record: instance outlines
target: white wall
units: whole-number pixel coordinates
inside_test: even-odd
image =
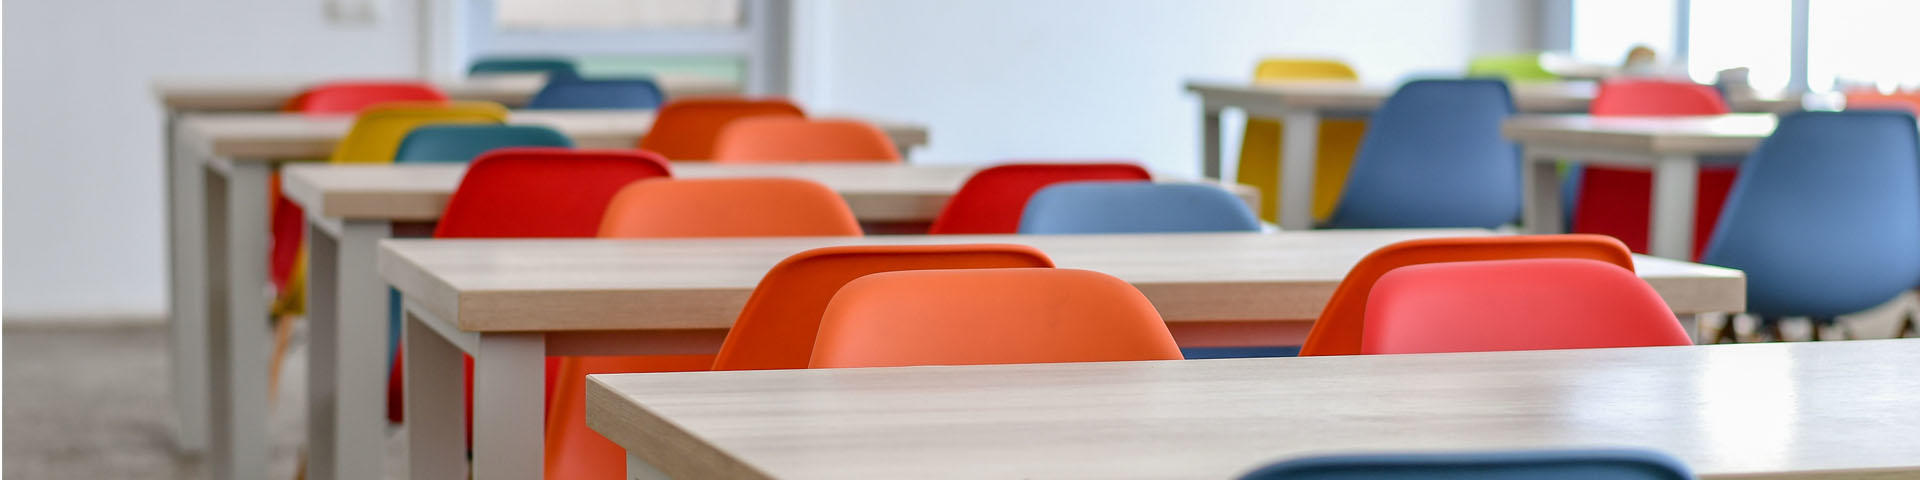
[[[36,317],[159,317],[166,307],[161,111],[149,90],[148,80],[157,75],[264,74],[412,75],[417,69],[415,1],[382,0],[385,16],[372,26],[338,27],[328,24],[322,0],[191,0],[135,1],[7,0],[4,18],[4,244],[4,314],[9,320]]]

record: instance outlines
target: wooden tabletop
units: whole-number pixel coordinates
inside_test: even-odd
[[[1329,453],[1601,447],[1650,447],[1676,456],[1707,478],[1915,478],[1920,472],[1920,413],[1920,339],[1482,353],[1020,365],[590,375],[587,424],[670,476],[681,478],[1231,478],[1278,459]]]
[[[200,113],[186,115],[180,127],[191,137],[205,142],[213,155],[242,161],[299,158],[326,158],[351,126],[354,118],[347,116],[313,116],[289,113]],[[654,117],[653,110],[518,110],[511,113],[509,123],[547,125],[569,136],[580,148],[632,148],[650,127]],[[882,128],[898,146],[904,148],[926,144],[929,133],[924,126],[909,123],[879,120],[867,120]]]
[[[1383,245],[1408,239],[1489,234],[1481,230],[1327,230],[1302,232],[1122,235],[937,235],[820,238],[649,240],[383,240],[378,260],[380,275],[423,309],[465,331],[657,330],[729,328],[760,277],[780,260],[804,250],[831,245],[1005,243],[1032,245],[1050,255],[1059,267],[1088,269],[1114,275],[1138,287],[1168,321],[1298,321],[1315,318],[1349,268],[1366,254]],[[1744,276],[1737,270],[1638,256],[1637,269],[1678,313],[1737,311],[1745,308]]]
[[[927,165],[852,163],[758,164],[717,164],[706,162],[676,162],[672,167],[674,177],[689,178],[736,177],[790,177],[816,180],[842,194],[858,219],[868,222],[928,222],[935,218],[955,191],[976,171],[988,165]],[[425,221],[436,220],[465,172],[465,165],[433,164],[393,165],[342,164],[290,165],[282,172],[286,195],[312,214],[325,218]],[[1253,207],[1257,207],[1258,191],[1241,185],[1210,182],[1235,191]],[[1161,181],[1183,181],[1174,176],[1160,176]]]
[[[1773,131],[1778,119],[1772,114],[1740,114],[1670,117],[1613,117],[1607,116],[1530,114],[1513,116],[1502,125],[1503,134],[1518,143],[1528,146],[1544,145],[1562,148],[1601,150],[1611,152],[1649,154],[1745,154],[1752,150]]]
[[[1217,81],[1193,80],[1186,83],[1187,90],[1200,94],[1211,104],[1222,106],[1279,108],[1286,107],[1330,111],[1373,111],[1395,92],[1396,87],[1355,83],[1313,82],[1253,83],[1242,81]],[[1546,83],[1519,83],[1510,85],[1516,109],[1522,112],[1584,112],[1598,90],[1597,85],[1591,82],[1550,82]],[[1796,110],[1801,106],[1797,98],[1764,98],[1738,99],[1733,107],[1739,111],[1781,112]]]
[[[181,111],[276,111],[306,88],[335,79],[312,76],[230,76],[226,77],[183,77],[155,79],[151,87],[166,108]],[[446,81],[432,82],[452,99],[493,101],[513,107],[523,106],[545,83],[544,75],[520,75],[506,74]],[[738,82],[704,76],[664,75],[655,77],[669,97],[699,95],[737,94],[742,90]]]

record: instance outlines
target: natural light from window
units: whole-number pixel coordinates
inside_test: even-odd
[[[1749,67],[1749,83],[1757,92],[1780,92],[1788,86],[1791,73],[1791,0],[1691,0],[1689,14],[1689,39],[1688,72],[1695,81],[1714,84],[1718,71],[1739,67]]]
[[[1920,55],[1913,54],[1913,48],[1920,45],[1920,0],[1816,0],[1810,3],[1808,45],[1808,76],[1810,90],[1825,91],[1870,85],[1880,90],[1889,91],[1901,86],[1920,87]]]
[[[1574,0],[1573,7],[1571,53],[1575,59],[1584,62],[1619,66],[1632,46],[1644,45],[1654,50],[1660,63],[1674,62],[1675,0]]]

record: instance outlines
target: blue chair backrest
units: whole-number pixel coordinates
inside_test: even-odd
[[[652,79],[597,80],[565,79],[552,79],[528,102],[527,109],[656,109],[666,100],[659,86]]]
[[[423,125],[411,131],[403,139],[396,152],[395,163],[465,163],[490,150],[508,147],[573,147],[572,142],[564,135],[548,127],[531,125],[465,124]]]
[[[1514,221],[1520,212],[1520,182],[1517,146],[1503,137],[1500,124],[1514,111],[1506,83],[1496,80],[1420,80],[1405,84],[1374,113],[1352,165],[1344,193],[1328,223],[1334,227],[1372,228],[1385,227],[1494,227]]]
[[[1623,449],[1597,449],[1593,450],[1557,450],[1463,453],[1387,454],[1335,455],[1287,460],[1264,467],[1244,475],[1241,480],[1526,480],[1544,479],[1567,480],[1688,480],[1694,477],[1681,462],[1659,452]]]
[[[549,79],[576,79],[580,78],[574,63],[569,59],[550,57],[499,57],[476,60],[470,67],[469,76],[506,73],[546,73]]]
[[[1746,271],[1748,311],[1764,315],[1797,316],[1827,316],[1857,312],[1877,305],[1920,283],[1920,142],[1912,113],[1889,111],[1799,112],[1783,117],[1774,131],[1743,163],[1701,261]]]
[[[1259,220],[1241,199],[1221,188],[1202,184],[1167,184],[1132,181],[1087,181],[1057,183],[1039,190],[1028,200],[1021,217],[1019,232],[1034,234],[1196,232],[1259,231]]]

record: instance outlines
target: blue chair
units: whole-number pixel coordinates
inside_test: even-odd
[[[1500,452],[1336,455],[1292,459],[1266,466],[1242,476],[1242,480],[1523,480],[1545,479],[1568,480],[1688,480],[1695,478],[1683,463],[1667,455],[1647,450],[1615,449],[1549,450]]]
[[[409,132],[397,147],[395,163],[467,163],[481,154],[494,149],[509,147],[573,147],[571,140],[561,133],[549,127],[532,125],[467,124],[443,124],[418,127]]]
[[[1496,227],[1517,219],[1521,207],[1518,147],[1501,135],[1501,123],[1514,112],[1506,83],[1496,80],[1418,80],[1405,84],[1374,113],[1353,164],[1344,193],[1327,225],[1335,228]]]
[[[1743,270],[1747,278],[1747,313],[1758,315],[1764,326],[1776,326],[1779,317],[1804,316],[1829,324],[1835,316],[1875,307],[1920,284],[1920,143],[1912,113],[1862,110],[1839,112],[1803,112],[1783,116],[1775,130],[1743,163],[1701,262]],[[1719,335],[1728,340],[1731,328]]]
[[[1200,184],[1167,184],[1132,181],[1087,181],[1057,183],[1037,191],[1028,201],[1023,211],[1018,231],[1024,234],[1067,234],[1258,231],[1260,227],[1258,219],[1241,199],[1218,187]]]
[[[568,79],[551,79],[530,101],[526,108],[531,109],[657,109],[665,100],[664,93],[652,79],[596,80]]]
[[[580,79],[576,66],[571,60],[555,57],[490,57],[477,60],[469,67],[469,76],[480,76],[490,74],[515,73],[546,73],[549,79]]]

